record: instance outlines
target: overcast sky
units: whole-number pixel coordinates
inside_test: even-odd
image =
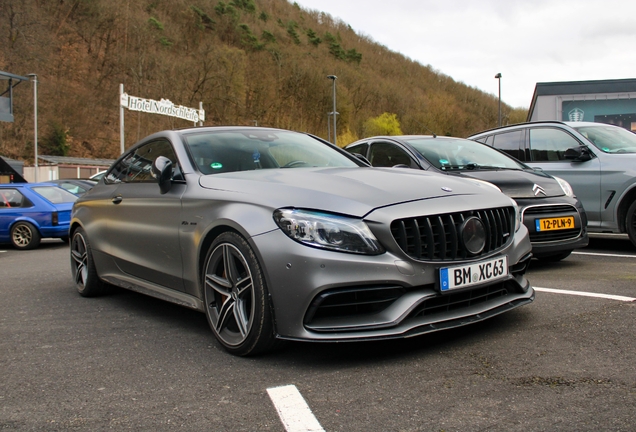
[[[513,107],[529,108],[536,82],[576,81],[604,79],[636,78],[636,56],[633,50],[636,46],[636,1],[632,0],[347,0],[294,0],[304,9],[323,11],[349,24],[354,30],[395,51],[468,85],[492,94],[498,95],[498,83],[494,76],[501,72],[501,100]]]

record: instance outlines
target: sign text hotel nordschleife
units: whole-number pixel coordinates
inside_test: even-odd
[[[139,111],[149,113],[166,115],[183,119],[194,122],[203,122],[205,119],[205,111],[173,104],[170,100],[162,99],[159,101],[132,96],[124,93],[121,96],[120,104],[124,107],[132,111]]]

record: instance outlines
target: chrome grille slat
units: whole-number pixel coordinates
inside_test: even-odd
[[[500,213],[499,209],[497,210],[493,210],[494,217],[496,221],[496,226],[498,231],[503,229],[503,224],[501,211]],[[502,239],[494,237],[497,242],[497,247],[501,246],[501,240]]]
[[[461,225],[456,224],[453,216],[452,214],[448,216],[450,221],[449,227],[452,228],[450,233],[451,255],[452,256],[457,256],[458,250],[457,246],[459,242],[458,230],[457,227]]]
[[[421,253],[422,246],[420,230],[418,225],[416,221],[414,220],[413,220],[409,222],[412,226],[412,230],[414,242],[414,249],[416,253]]]
[[[437,217],[438,234],[439,254],[443,257],[447,256],[446,255],[446,231],[444,227],[444,222],[441,216]]]
[[[427,248],[426,252],[427,252],[426,256],[430,259],[433,259],[435,250],[434,245],[433,231],[432,226],[429,219],[425,219],[424,224],[427,237],[426,238],[430,240],[426,243]],[[420,256],[424,256],[423,252]]]
[[[515,211],[512,207],[505,207],[492,209],[472,210],[460,212],[425,216],[396,220],[391,223],[391,230],[394,238],[400,248],[409,256],[418,260],[443,261],[451,261],[462,260],[468,257],[477,257],[490,254],[504,247],[511,241],[513,236]],[[480,254],[471,256],[466,250],[462,243],[460,229],[463,222],[470,217],[477,217],[482,220],[486,230],[487,239],[484,249]]]

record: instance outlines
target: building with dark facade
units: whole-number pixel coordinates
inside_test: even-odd
[[[553,120],[562,121],[587,121],[611,124],[636,132],[636,79],[617,79],[615,80],[605,80],[583,81],[537,83],[528,114],[527,121],[535,121]]]

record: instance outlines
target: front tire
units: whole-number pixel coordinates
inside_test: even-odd
[[[78,291],[81,296],[90,297],[101,295],[107,293],[107,285],[99,277],[94,262],[91,248],[86,233],[81,227],[74,231],[70,247],[71,269],[72,275]]]
[[[211,246],[206,258],[202,276],[204,287],[205,310],[209,325],[218,340],[229,353],[241,356],[254,355],[271,349],[276,343],[272,313],[262,271],[254,252],[244,238],[233,232],[226,232],[217,237]]]
[[[41,238],[40,233],[34,225],[28,222],[17,222],[11,229],[11,240],[14,247],[23,250],[28,250],[36,248],[40,244]]]
[[[625,221],[626,231],[630,240],[635,247],[636,245],[636,200],[630,206],[627,212]]]

